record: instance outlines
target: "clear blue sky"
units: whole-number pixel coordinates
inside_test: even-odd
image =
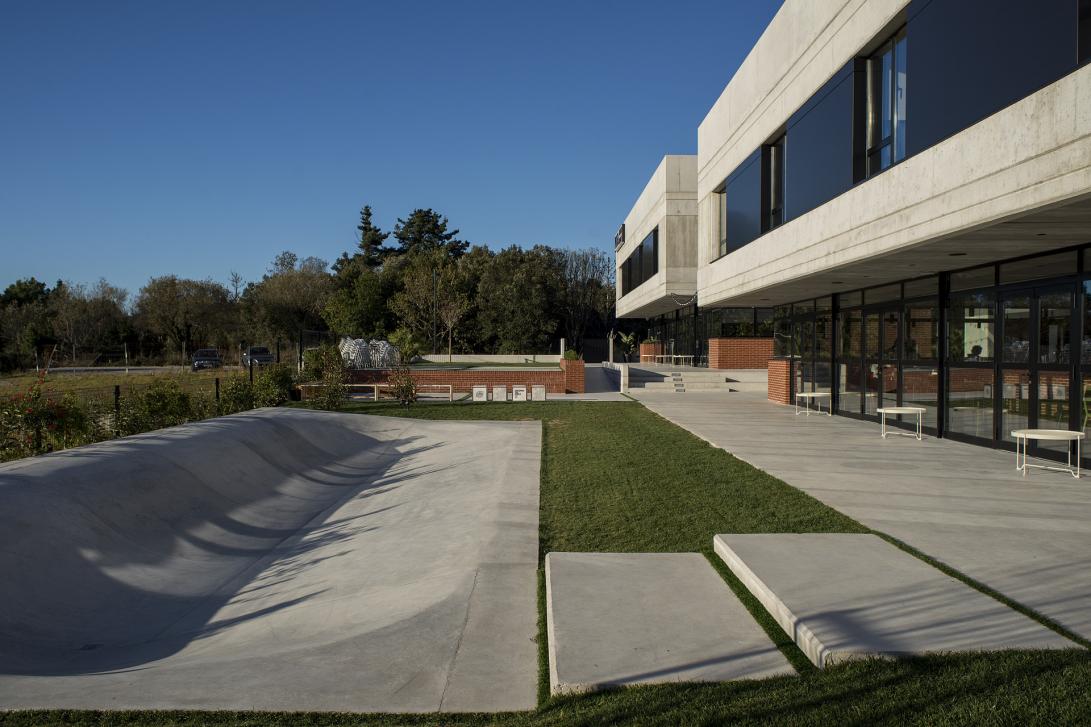
[[[0,289],[19,277],[92,282],[102,276],[134,293],[150,276],[168,274],[225,281],[233,269],[249,280],[258,279],[276,253],[286,249],[331,260],[352,245],[359,207],[371,203],[384,230],[417,206],[440,210],[473,243],[611,248],[613,235],[663,153],[696,153],[696,127],[780,5],[779,0],[494,2],[67,2],[4,0],[0,16]]]

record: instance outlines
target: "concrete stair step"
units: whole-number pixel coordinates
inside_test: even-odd
[[[815,665],[821,668],[844,661],[875,657],[894,657],[945,652],[1072,648],[1074,643],[988,596],[947,575],[873,534],[811,534],[723,534],[713,537],[716,553]]]
[[[795,674],[794,670],[703,556],[695,553],[644,554],[550,552],[545,559],[546,601],[550,687],[552,694],[577,693],[629,684],[675,682],[710,682]]]

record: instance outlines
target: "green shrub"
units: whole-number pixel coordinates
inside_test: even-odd
[[[91,405],[78,401],[71,393],[59,398],[47,396],[42,389],[42,379],[38,378],[23,394],[0,401],[0,461],[26,457],[88,443],[108,437],[108,418],[101,416]]]
[[[306,381],[318,381],[322,379],[322,362],[324,349],[328,348],[332,348],[332,346],[327,345],[322,347],[305,350],[303,354],[303,369],[301,373],[301,380]]]
[[[196,400],[188,393],[182,390],[177,382],[168,380],[160,380],[154,382],[142,391],[132,393],[121,400],[121,415],[118,425],[119,431],[124,435],[139,433],[176,425],[203,418],[207,414],[205,402]]]
[[[417,402],[417,385],[415,380],[411,374],[410,369],[407,365],[403,364],[391,371],[388,382],[390,386],[390,392],[407,410],[411,404]]]
[[[346,398],[345,375],[344,362],[338,349],[329,347],[322,350],[321,364],[322,374],[322,385],[318,399],[318,404],[320,408],[333,411],[340,409]]]
[[[278,406],[289,400],[294,382],[291,368],[283,364],[274,364],[263,367],[256,377],[252,388],[253,406],[258,407]]]
[[[581,359],[576,350],[570,348],[565,350],[564,355],[564,359],[572,361]]]
[[[253,388],[247,378],[243,376],[227,377],[222,383],[218,410],[221,415],[234,413],[254,408],[255,398]]]
[[[398,350],[400,361],[403,365],[409,365],[415,359],[420,356],[423,349],[423,344],[417,336],[409,329],[401,327],[389,336],[389,342]]]

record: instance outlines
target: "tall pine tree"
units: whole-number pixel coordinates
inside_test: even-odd
[[[412,255],[440,250],[444,251],[453,259],[460,257],[468,247],[470,243],[456,239],[459,230],[448,231],[448,219],[430,208],[428,209],[416,209],[404,220],[399,218],[392,232],[399,245],[396,253]]]

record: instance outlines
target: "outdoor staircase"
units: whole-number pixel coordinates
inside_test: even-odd
[[[630,389],[644,389],[654,391],[671,391],[677,393],[685,393],[689,391],[749,391],[764,392],[766,388],[766,372],[762,370],[751,371],[747,370],[671,369],[656,367],[643,368],[630,364],[628,381]]]

